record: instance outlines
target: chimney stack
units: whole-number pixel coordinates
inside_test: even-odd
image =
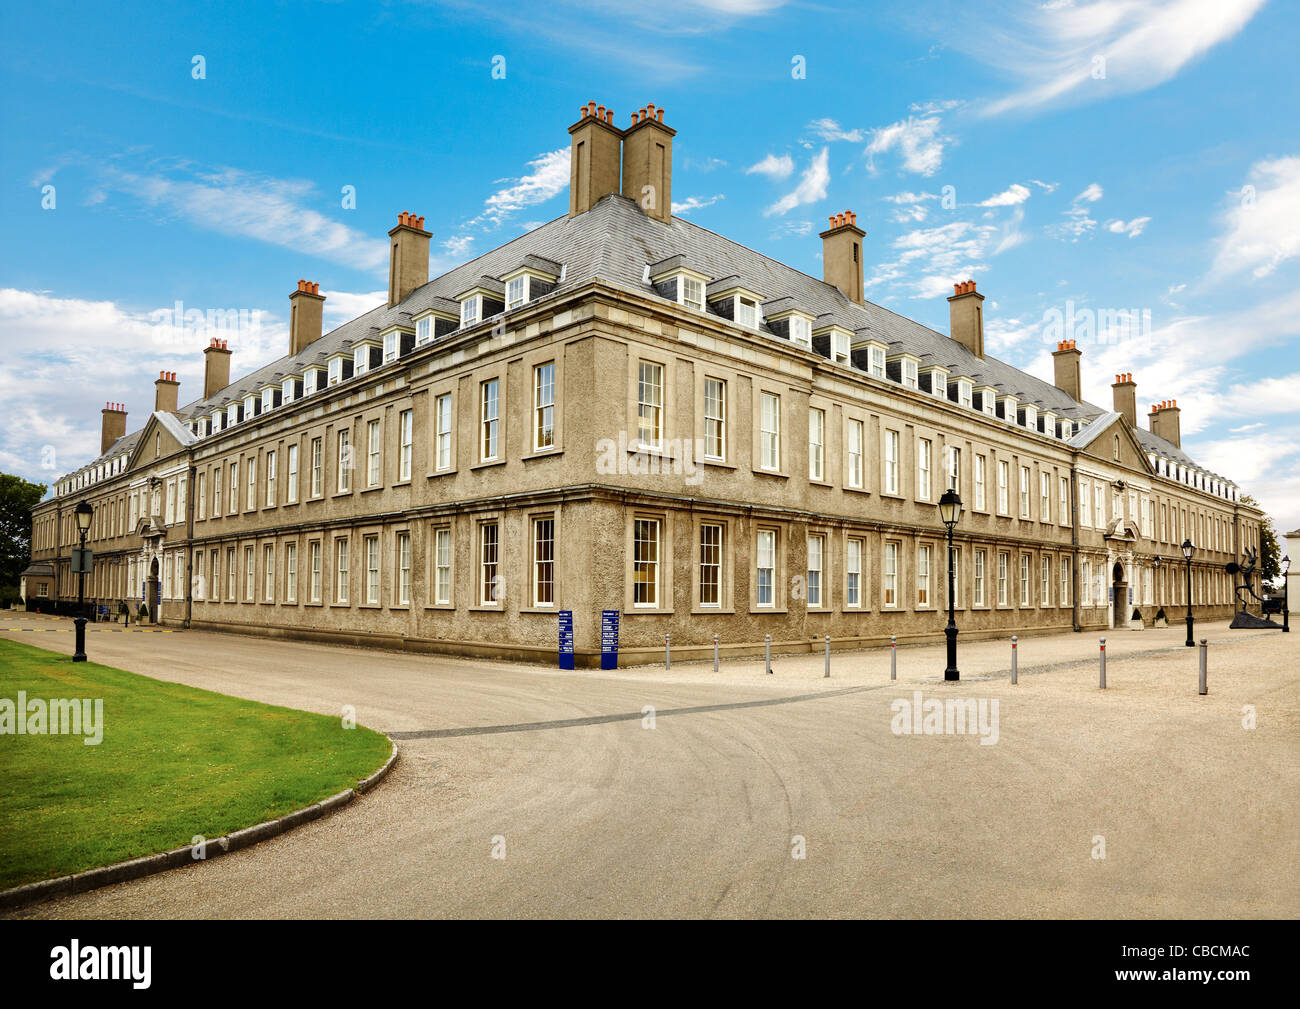
[[[623,131],[613,125],[613,111],[591,100],[586,106],[581,107],[578,121],[568,129],[571,135],[570,218],[588,210],[603,196],[620,191],[621,149]]]
[[[1151,432],[1171,443],[1177,448],[1181,448],[1180,439],[1180,410],[1176,404],[1176,400],[1170,400],[1152,406],[1149,415],[1149,423]]]
[[[1126,419],[1130,427],[1136,429],[1136,386],[1130,373],[1123,373],[1116,376],[1115,382],[1112,386],[1113,394],[1113,409]]]
[[[178,406],[178,393],[179,383],[174,372],[162,371],[158,380],[155,381],[155,412],[165,412],[174,413]]]
[[[1058,343],[1058,348],[1052,355],[1054,362],[1054,385],[1077,401],[1082,401],[1081,390],[1080,363],[1082,352],[1078,350],[1074,340],[1063,340]]]
[[[633,121],[623,133],[622,170],[622,194],[635,201],[648,216],[670,224],[672,219],[671,206],[672,144],[675,131],[664,124],[664,110],[651,103],[632,114]]]
[[[323,332],[323,304],[326,297],[319,295],[319,284],[300,279],[296,291],[292,292],[289,297],[291,307],[290,324],[290,355],[296,355],[321,337]],[[427,239],[425,246],[426,251],[425,260],[427,265]],[[392,296],[390,287],[390,306]]]
[[[861,305],[863,301],[863,277],[861,245],[866,232],[856,226],[856,213],[847,210],[829,217],[829,229],[820,235],[823,241],[823,278],[825,282],[838,288],[850,300]]]
[[[950,308],[950,337],[962,344],[977,357],[983,358],[983,334],[982,303],[985,297],[976,291],[976,284],[972,279],[954,284],[954,295],[948,297]]]
[[[101,427],[101,456],[117,440],[126,434],[126,412],[124,404],[109,402],[101,412],[102,416]]]
[[[230,360],[232,352],[227,349],[227,341],[211,338],[209,347],[204,349],[205,363],[204,389],[203,396],[205,400],[230,385]]]
[[[401,212],[398,225],[388,232],[391,241],[389,291],[388,307],[393,307],[399,303],[412,291],[428,282],[429,252],[431,233],[424,230],[424,217],[410,212]]]

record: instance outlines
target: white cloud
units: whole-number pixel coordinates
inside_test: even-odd
[[[1098,224],[1091,216],[1085,204],[1095,203],[1103,197],[1103,188],[1094,181],[1074,198],[1069,209],[1063,212],[1065,220],[1054,227],[1048,229],[1048,233],[1060,239],[1075,242],[1081,238],[1092,233]]]
[[[822,140],[832,142],[841,141],[860,142],[865,138],[862,130],[857,128],[845,130],[834,120],[829,118],[821,118],[810,123],[808,128]]]
[[[388,292],[384,290],[365,293],[355,293],[331,290],[321,292],[327,297],[323,307],[324,321],[326,332],[358,317],[376,307],[387,304]]]
[[[1023,203],[1031,196],[1031,190],[1023,185],[1015,183],[1003,192],[994,195],[975,205],[983,207],[992,207],[1011,206]]]
[[[1030,179],[1032,184],[1041,188],[1048,194],[1054,192],[1060,184],[1055,182],[1051,183],[1043,182],[1037,179]]]
[[[485,221],[497,226],[520,210],[546,202],[568,187],[570,172],[570,148],[566,147],[541,154],[527,163],[531,171],[518,178],[505,180],[509,183],[486,198],[483,211],[472,223]]]
[[[999,230],[995,225],[979,225],[959,220],[937,227],[917,229],[900,236],[889,244],[897,258],[877,266],[865,281],[865,286],[900,285],[914,298],[931,298],[950,291],[952,283],[971,278],[987,269],[986,258]]]
[[[89,168],[95,180],[95,202],[104,202],[109,192],[123,193],[166,218],[181,218],[196,227],[227,235],[246,237],[364,270],[385,269],[388,257],[388,244],[328,217],[308,205],[318,197],[314,183],[306,180],[278,178],[228,167],[208,167],[173,159],[155,161],[139,171],[122,168],[120,163],[96,164]]]
[[[1072,4],[1045,3],[1019,14],[1006,14],[1007,7],[993,7],[984,15],[984,30],[956,35],[949,42],[1021,81],[1015,92],[989,103],[984,110],[989,115],[1034,109],[1051,103],[1084,101],[1144,90],[1169,80],[1192,61],[1237,34],[1263,5],[1265,0],[1097,0]]]
[[[746,169],[746,174],[762,174],[774,179],[784,179],[790,176],[794,170],[794,161],[788,153],[778,156],[769,153],[763,159]]]
[[[785,221],[768,236],[773,240],[788,237],[803,237],[811,234],[814,229],[813,222],[805,220],[800,221]]]
[[[675,215],[683,215],[695,210],[707,207],[725,198],[723,194],[719,194],[706,198],[691,196],[681,203],[672,202],[671,212]]]
[[[1151,217],[1145,216],[1132,219],[1128,222],[1118,219],[1108,221],[1106,225],[1107,230],[1113,233],[1126,235],[1130,238],[1135,238],[1142,234]]]
[[[871,138],[864,152],[871,170],[875,171],[875,156],[897,150],[902,156],[902,168],[906,171],[928,177],[934,174],[941,166],[944,149],[950,139],[940,133],[941,120],[938,115],[929,115],[921,118],[911,117],[871,131]]]
[[[1293,156],[1262,161],[1252,166],[1249,185],[1234,195],[1237,203],[1226,213],[1226,231],[1219,240],[1211,273],[1218,280],[1247,270],[1256,280],[1270,275],[1284,262],[1300,254],[1300,161],[1300,157]]]
[[[254,306],[183,306],[186,312],[199,312],[222,328],[208,328],[191,320],[176,324],[173,304],[160,309],[132,309],[113,302],[55,296],[47,292],[0,289],[0,344],[7,348],[6,368],[0,371],[0,401],[5,403],[6,422],[0,429],[0,468],[45,483],[88,462],[99,454],[100,409],[105,401],[125,402],[129,413],[128,430],[136,430],[154,407],[154,381],[161,370],[176,371],[181,382],[180,403],[186,404],[201,396],[204,366],[202,350],[214,335],[229,340],[232,375],[245,374],[288,352],[288,329],[279,318]],[[209,309],[233,310],[244,314],[224,318],[208,315]],[[54,453],[50,468],[44,468],[46,446]]]
[[[784,214],[798,206],[815,202],[825,198],[829,179],[829,147],[824,147],[813,158],[807,169],[803,173],[796,188],[766,209],[764,215]]]
[[[882,197],[884,201],[899,204],[917,204],[938,198],[937,194],[930,193],[926,192],[916,193],[908,191],[904,191],[899,193],[888,196]]]
[[[475,240],[475,236],[462,233],[447,239],[440,244],[450,257],[457,259],[465,259]]]

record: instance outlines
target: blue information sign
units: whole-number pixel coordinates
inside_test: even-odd
[[[573,614],[571,610],[563,610],[558,612],[559,624],[559,668],[570,670],[574,669]]]
[[[602,614],[601,633],[601,669],[617,669],[618,662],[619,610],[603,610]]]

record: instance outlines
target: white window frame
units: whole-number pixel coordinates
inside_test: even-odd
[[[704,458],[715,461],[723,461],[726,457],[726,398],[727,384],[725,380],[706,376],[704,382]]]
[[[435,423],[436,427],[435,460],[435,471],[445,471],[451,469],[452,457],[452,393],[445,393],[438,396],[435,401]]]
[[[480,382],[480,423],[479,456],[481,462],[497,461],[500,457],[499,430],[500,404],[500,379],[493,378]]]
[[[780,470],[781,456],[780,452],[781,404],[781,397],[774,393],[760,390],[760,469],[775,472]]]
[[[554,414],[555,410],[555,361],[549,361],[534,367],[533,442],[533,451],[540,451],[553,448],[555,444]]]
[[[825,410],[812,407],[809,411],[809,479],[813,481],[823,481],[825,476],[825,432],[826,414]]]
[[[659,607],[661,568],[662,522],[659,518],[633,517],[633,606],[637,608],[654,609]],[[644,571],[651,577],[644,579],[637,576]],[[643,553],[642,544],[648,545],[649,549]]]
[[[638,359],[637,390],[637,443],[639,447],[657,450],[662,448],[664,431],[663,424],[664,420],[663,411],[665,367],[660,363]]]
[[[413,410],[408,409],[399,412],[399,468],[398,477],[399,481],[410,481],[412,474],[413,442]]]

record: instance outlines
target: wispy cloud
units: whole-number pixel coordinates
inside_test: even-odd
[[[1252,167],[1247,186],[1232,194],[1233,202],[1225,217],[1226,230],[1218,241],[1211,274],[1216,280],[1247,271],[1256,279],[1269,276],[1284,262],[1300,254],[1300,161],[1300,157],[1293,156],[1262,161]]]
[[[996,194],[976,205],[983,207],[994,207],[1011,206],[1023,203],[1030,198],[1031,190],[1025,186],[1014,182],[1009,188],[1000,193]]]
[[[766,209],[764,215],[784,214],[798,206],[816,202],[825,198],[830,177],[829,170],[829,148],[823,147],[804,171],[796,188]]]
[[[442,246],[453,260],[463,258],[469,253],[477,234],[498,229],[521,211],[546,202],[568,188],[570,173],[570,149],[566,147],[541,154],[527,162],[528,171],[521,176],[501,179],[496,183],[499,187],[486,198],[481,212],[458,227],[455,233],[443,242]]]
[[[202,230],[257,240],[362,270],[384,269],[389,254],[386,242],[356,230],[312,207],[322,198],[313,182],[301,179],[286,179],[226,166],[209,166],[178,158],[157,158],[136,167],[121,158],[106,163],[97,159],[84,159],[80,164],[91,174],[84,201],[94,206],[124,197],[158,216],[160,223],[181,220]]]
[[[779,156],[769,153],[763,159],[746,169],[746,174],[761,174],[777,180],[788,178],[794,171],[794,162],[790,154],[783,154]]]
[[[985,31],[956,34],[949,43],[1019,80],[1018,89],[985,105],[983,112],[990,115],[1031,110],[1054,103],[1086,101],[1148,89],[1171,79],[1189,63],[1237,34],[1263,5],[1266,0],[1097,0],[1074,3],[1046,2],[1016,15],[1004,7],[991,7],[983,17]]]
[[[833,142],[841,141],[860,142],[866,137],[864,131],[858,128],[846,129],[842,128],[836,120],[828,118],[821,118],[811,122],[807,128],[822,141]]]
[[[1073,243],[1095,231],[1097,223],[1091,215],[1087,205],[1095,203],[1103,197],[1103,189],[1098,183],[1092,182],[1071,201],[1071,207],[1062,213],[1065,220],[1047,229],[1049,235]]]
[[[681,202],[672,202],[671,211],[674,215],[685,215],[692,211],[710,206],[725,198],[724,194],[718,194],[711,197],[698,197],[692,196]]]
[[[940,133],[941,119],[937,114],[919,117],[914,116],[871,131],[870,140],[864,152],[871,170],[876,171],[875,160],[877,156],[896,150],[902,158],[901,166],[904,171],[928,177],[938,171],[941,166],[945,146],[951,140]]]
[[[1130,238],[1135,238],[1142,234],[1146,226],[1151,220],[1150,215],[1131,219],[1126,222],[1119,219],[1109,220],[1105,226],[1109,232],[1126,235]]]

